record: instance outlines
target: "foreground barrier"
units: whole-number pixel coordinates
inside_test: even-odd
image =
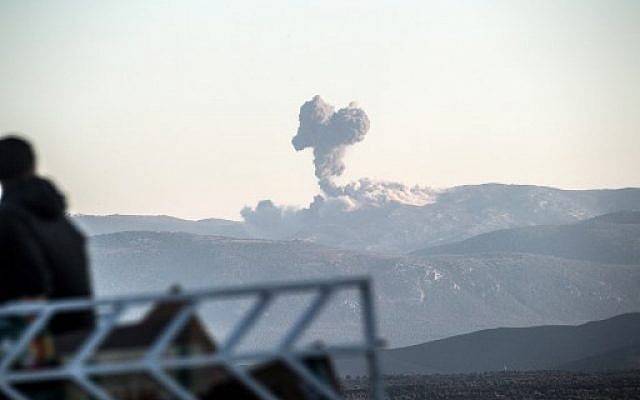
[[[217,386],[241,386],[257,399],[274,400],[281,398],[269,385],[271,371],[285,371],[295,378],[295,384],[305,390],[311,398],[336,400],[341,398],[340,389],[326,373],[320,373],[314,360],[327,360],[335,356],[362,356],[366,359],[371,399],[382,399],[381,377],[377,357],[378,341],[371,285],[367,277],[258,285],[151,295],[125,296],[93,300],[24,303],[10,305],[0,308],[0,319],[19,319],[25,321],[25,326],[0,356],[0,391],[10,400],[24,400],[37,399],[39,395],[31,395],[28,389],[51,382],[67,382],[88,399],[113,400],[122,398],[109,389],[109,377],[130,377],[145,376],[161,387],[167,399],[194,400],[204,398],[202,393],[194,388],[203,386],[185,382],[184,375],[197,370],[218,375],[218,381],[210,384],[215,390]],[[185,328],[192,323],[200,304],[217,300],[251,298],[253,303],[231,330],[225,341],[208,352],[170,351]],[[344,345],[296,346],[299,340],[317,318],[327,303],[339,293],[356,290],[363,336],[360,343]],[[48,322],[56,315],[94,309],[98,316],[97,327],[73,340],[75,347],[55,364],[27,368],[20,365],[30,346],[45,333]],[[110,341],[121,326],[118,322],[128,310],[150,304],[155,308],[171,305],[171,313],[133,359],[99,358],[100,349]],[[291,323],[275,348],[270,350],[245,352],[238,350],[239,344],[254,328],[269,306],[282,295],[313,295],[311,302]],[[221,391],[210,390],[207,398],[224,398]]]

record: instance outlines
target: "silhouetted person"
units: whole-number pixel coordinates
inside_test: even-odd
[[[0,139],[0,183],[2,187],[2,197],[0,201],[0,303],[15,300],[39,298],[54,299],[92,297],[92,292],[84,236],[75,228],[65,214],[66,206],[64,197],[51,182],[36,175],[36,157],[30,144],[21,138],[11,136]],[[64,313],[54,318],[49,326],[51,332],[55,334],[92,327],[94,322],[93,312]]]

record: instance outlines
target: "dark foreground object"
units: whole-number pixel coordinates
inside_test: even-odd
[[[579,373],[555,371],[520,372],[498,372],[478,374],[389,376],[384,379],[389,400],[445,399],[449,400],[488,399],[542,399],[546,400],[565,399],[640,399],[640,370],[602,373]],[[347,399],[367,399],[366,388],[366,380],[354,378],[343,381]]]

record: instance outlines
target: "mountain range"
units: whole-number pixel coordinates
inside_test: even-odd
[[[488,184],[458,187],[440,193],[435,203],[420,207],[394,203],[346,213],[339,219],[322,221],[291,237],[276,239],[255,238],[247,225],[241,222],[218,220],[189,221],[168,217],[122,216],[75,216],[76,221],[91,235],[90,248],[96,289],[100,295],[165,290],[174,283],[190,288],[339,276],[369,275],[373,278],[382,336],[394,347],[410,345],[490,328],[577,324],[640,310],[639,213],[631,210],[640,209],[640,189],[569,191],[542,187]],[[357,331],[356,299],[343,298],[331,308],[333,315],[318,328],[322,339],[342,339],[349,326]],[[272,336],[296,312],[285,305],[272,311],[263,328],[262,340]],[[229,324],[229,320],[215,322],[214,312],[205,316],[212,330],[219,331]]]
[[[96,216],[80,215],[73,217],[90,235],[136,230],[184,232],[208,235],[220,235],[241,238],[253,237],[286,240],[302,239],[333,247],[392,254],[401,254],[429,247],[460,241],[482,233],[524,226],[569,224],[604,214],[620,211],[640,209],[640,189],[634,188],[611,190],[564,190],[547,187],[519,185],[486,184],[455,187],[440,191],[433,202],[420,206],[391,202],[372,207],[365,207],[343,212],[323,215],[300,227],[292,233],[263,235],[244,222],[213,219],[190,221],[164,216]]]
[[[622,211],[567,225],[549,225],[524,227],[500,230],[478,235],[465,240],[444,245],[430,247],[413,253],[415,255],[454,254],[466,255],[495,252],[516,252],[545,255],[603,263],[635,265],[640,265],[640,211]]]
[[[475,373],[506,370],[553,370],[598,371],[640,368],[640,313],[632,313],[617,316],[609,319],[591,322],[576,326],[540,326],[521,328],[501,328],[484,330],[412,346],[381,351],[380,357],[384,372],[390,374],[430,374]],[[340,367],[344,374],[359,375],[365,373],[362,364],[356,360],[341,360]]]
[[[87,215],[77,214],[72,217],[75,223],[89,236],[119,232],[130,231],[178,232],[208,235],[220,235],[234,237],[247,237],[249,236],[241,222],[214,218],[192,221],[164,215],[153,216],[139,215],[122,215],[118,214],[108,215]]]
[[[636,265],[608,264],[578,259],[570,259],[547,255],[507,252],[482,253],[465,255],[447,254],[424,256],[395,256],[332,248],[307,241],[286,241],[231,238],[167,232],[121,232],[92,237],[91,250],[97,291],[102,295],[165,290],[174,282],[190,288],[257,282],[290,280],[366,274],[373,277],[383,336],[394,346],[411,344],[497,326],[527,326],[545,324],[572,324],[640,310],[640,268]],[[338,319],[324,330],[327,337],[339,338],[343,331],[341,324],[349,323],[354,317],[345,298]]]

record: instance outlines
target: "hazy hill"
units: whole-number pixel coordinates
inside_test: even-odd
[[[640,211],[626,210],[607,214],[595,217],[588,220],[584,221],[585,224],[608,224],[627,225],[625,224],[640,225]]]
[[[600,190],[573,191],[537,186],[487,184],[455,187],[440,193],[434,203],[419,207],[394,203],[390,203],[377,208],[367,208],[321,219],[303,228],[291,237],[309,239],[331,246],[387,252],[409,252],[426,247],[459,241],[479,234],[501,229],[525,226],[566,224],[608,213],[631,209],[640,209],[640,189]]]
[[[176,281],[187,287],[205,287],[245,283],[371,273],[375,280],[382,333],[394,346],[412,344],[491,327],[578,323],[640,310],[640,269],[635,266],[612,265],[527,254],[486,254],[466,256],[445,255],[419,258],[370,254],[327,247],[304,241],[287,241],[236,239],[180,233],[126,232],[92,237],[91,251],[97,290],[101,295],[165,289]],[[325,334],[335,337],[344,336],[344,327],[355,323],[351,300],[343,299],[338,316],[325,326]]]
[[[619,348],[602,353],[559,365],[556,369],[564,370],[590,372],[603,371],[640,369],[640,345],[636,344],[631,346]]]
[[[221,235],[233,237],[248,237],[242,222],[213,218],[194,221],[161,215],[156,216],[134,215],[123,215],[115,214],[102,216],[94,215],[73,215],[73,219],[81,229],[89,235],[96,235],[127,231],[182,232],[205,235]]]
[[[415,252],[414,255],[455,254],[474,254],[492,252],[518,252],[548,255],[603,263],[624,264],[640,264],[640,212],[627,211],[609,214],[570,225],[546,226],[537,226],[500,230],[479,235],[460,242],[431,247]]]
[[[575,191],[536,186],[485,184],[456,187],[440,192],[433,203],[422,206],[416,206],[390,202],[376,207],[366,207],[346,212],[324,213],[311,217],[304,224],[286,229],[275,228],[271,231],[258,231],[241,222],[218,220],[188,221],[162,216],[76,216],[76,220],[90,234],[98,234],[137,230],[160,231],[179,231],[199,234],[244,237],[250,236],[277,239],[301,239],[335,247],[399,254],[413,251],[427,247],[460,241],[476,235],[501,229],[537,225],[553,225],[573,223],[599,215],[623,210],[640,209],[640,189],[600,190]]]
[[[504,328],[485,330],[402,348],[384,350],[381,356],[385,372],[392,374],[464,373],[508,370],[538,370],[561,369],[585,370],[626,368],[634,363],[638,367],[640,359],[637,349],[640,344],[640,312],[617,316],[606,320],[591,322],[577,326],[541,326],[522,328]],[[354,368],[358,365],[344,362],[342,367],[347,373],[358,374],[363,371]]]

